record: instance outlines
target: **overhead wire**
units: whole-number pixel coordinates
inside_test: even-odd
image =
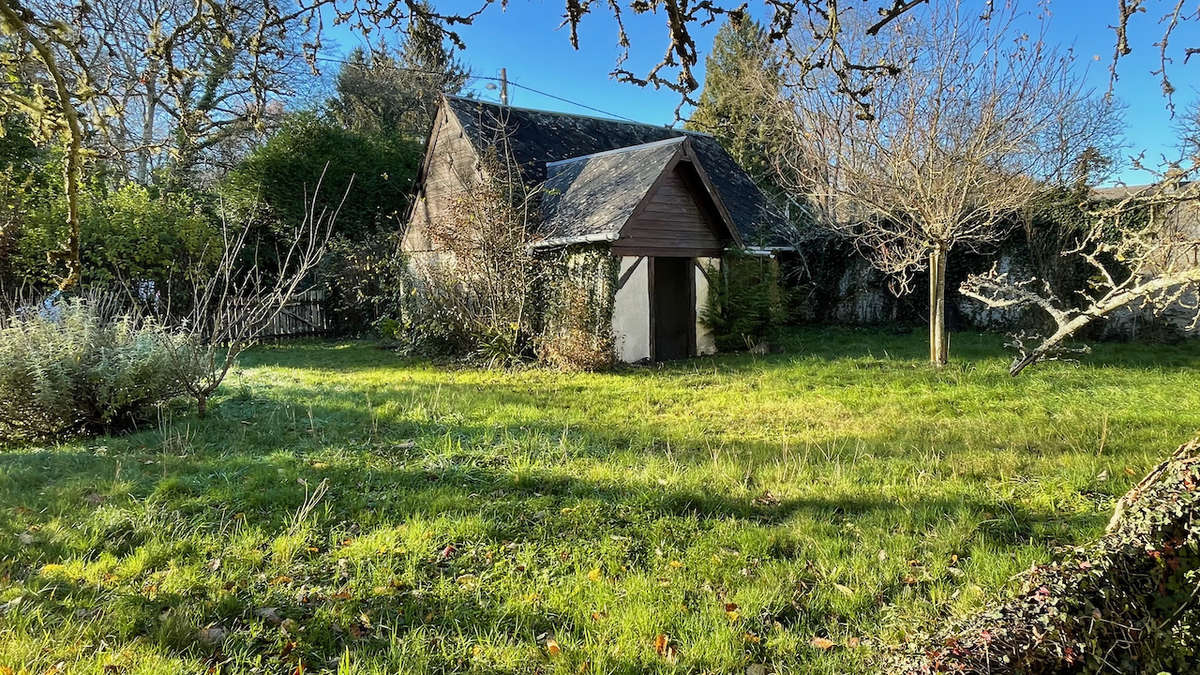
[[[467,80],[480,80],[494,82],[506,82],[508,86],[521,89],[561,102],[607,116],[631,122],[639,122],[631,118],[605,110],[514,81],[510,79],[506,80],[493,76],[467,74]],[[397,70],[413,73],[433,75],[444,75],[445,72],[403,67],[399,66],[392,66]],[[315,60],[352,66],[360,66],[360,64],[343,59],[323,56],[318,56]]]

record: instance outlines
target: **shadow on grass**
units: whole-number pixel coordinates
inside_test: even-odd
[[[972,538],[982,546],[1001,548],[1027,541],[1039,526],[1053,523],[1076,531],[1095,516],[1041,513],[974,499],[927,499],[903,503],[876,496],[806,497],[765,503],[701,488],[595,480],[537,470],[518,472],[506,462],[479,463],[476,457],[430,469],[413,456],[412,464],[388,468],[361,466],[350,460],[316,469],[303,457],[209,453],[170,458],[171,468],[163,474],[157,466],[137,463],[118,473],[117,464],[133,458],[58,451],[0,456],[0,471],[7,477],[0,523],[6,532],[20,531],[22,523],[11,517],[14,497],[38,520],[89,514],[87,490],[96,488],[97,477],[120,475],[121,493],[105,505],[120,509],[146,508],[146,515],[82,524],[84,532],[74,543],[41,540],[17,548],[1,543],[5,573],[18,578],[37,574],[41,565],[105,556],[126,557],[163,532],[222,536],[235,513],[269,533],[284,532],[307,493],[295,477],[328,481],[329,495],[311,525],[318,534],[310,543],[325,550],[334,531],[352,532],[356,522],[374,530],[402,525],[412,519],[469,518],[483,522],[465,539],[434,539],[419,556],[416,584],[396,589],[393,597],[348,599],[346,617],[363,611],[396,634],[430,627],[451,635],[473,625],[535,645],[539,634],[552,630],[565,637],[577,631],[569,617],[507,602],[495,595],[436,593],[435,583],[478,571],[465,555],[462,563],[440,560],[438,551],[450,544],[465,554],[478,549],[502,551],[505,544],[547,546],[546,561],[577,549],[593,550],[614,536],[627,537],[628,574],[646,572],[659,535],[654,523],[692,521],[703,531],[723,522],[743,528],[784,526],[795,519],[827,524],[832,538],[843,523],[868,519],[891,521],[896,528],[916,532],[957,521],[986,522]],[[215,622],[232,631],[253,620],[254,600],[266,590],[268,580],[252,581],[226,599],[175,593],[154,594],[141,584],[121,590],[125,607],[136,616],[128,630],[188,657],[206,652],[193,635],[163,628],[163,615],[189,602],[202,608],[195,628]],[[330,598],[293,593],[276,602],[281,615],[305,625],[304,658],[314,664],[339,656],[344,649],[383,649],[388,640],[372,627],[352,626],[317,610]],[[75,606],[60,601],[71,592],[102,603],[108,592],[81,586],[27,600],[52,616],[69,619]],[[772,560],[802,560],[811,554],[806,543],[783,535],[768,553]],[[805,619],[806,612],[784,603],[766,613],[786,626]],[[186,554],[204,559],[208,554],[173,550],[146,571],[171,569]],[[885,603],[906,588],[898,582],[881,590],[876,601]],[[331,557],[317,570],[326,583],[338,576]],[[256,651],[279,649],[268,641],[245,646]],[[986,519],[986,513],[1006,510],[1005,519]],[[538,569],[523,573],[532,580]],[[631,660],[628,673],[640,667]]]
[[[427,629],[440,636],[487,631],[533,646],[544,631],[583,638],[570,616],[494,592],[439,593],[436,586],[476,572],[473,551],[501,551],[510,542],[536,550],[534,568],[521,572],[521,582],[533,584],[533,574],[577,575],[574,550],[599,550],[616,535],[626,539],[621,560],[631,574],[649,574],[652,554],[669,528],[695,533],[760,529],[770,533],[770,561],[805,561],[817,546],[849,546],[843,527],[853,525],[916,536],[960,522],[965,544],[1003,552],[1055,532],[1074,533],[1096,529],[1104,515],[1093,512],[1034,510],[979,490],[968,496],[888,498],[884,487],[865,485],[855,494],[810,492],[799,498],[768,499],[752,486],[753,466],[735,488],[657,482],[635,475],[602,479],[555,470],[556,439],[565,438],[563,456],[605,459],[624,452],[666,453],[660,421],[631,417],[618,424],[587,416],[605,408],[605,396],[617,397],[632,379],[679,374],[675,387],[686,396],[689,373],[714,367],[734,375],[790,366],[798,354],[726,356],[576,379],[543,372],[527,383],[488,377],[436,382],[410,375],[441,368],[361,346],[317,343],[248,353],[245,366],[272,366],[308,371],[303,379],[269,382],[267,397],[227,395],[210,420],[183,422],[195,426],[194,450],[182,455],[158,452],[162,442],[154,432],[46,451],[29,448],[0,457],[0,533],[0,573],[50,591],[26,600],[58,623],[73,617],[72,594],[103,609],[118,601],[132,608],[121,639],[144,637],[176,654],[199,657],[209,651],[196,642],[195,629],[216,622],[252,642],[228,645],[239,665],[281,649],[278,639],[236,629],[254,622],[255,604],[269,596],[282,616],[300,621],[308,632],[296,651],[309,663],[325,663],[344,651],[384,653],[408,634]],[[304,600],[302,588],[267,594],[268,580],[254,579],[221,592],[151,594],[140,578],[115,590],[81,584],[62,588],[40,578],[45,564],[138,558],[149,572],[185,567],[214,554],[196,542],[224,542],[238,517],[272,537],[286,531],[309,488],[326,479],[331,490],[312,517],[312,582],[331,586],[339,571],[331,550],[341,538],[422,522],[466,523],[460,530],[429,541],[426,549],[411,553],[414,581],[385,597],[350,598],[347,611],[330,614],[320,608],[331,599]],[[925,350],[920,337],[820,331],[800,334],[801,355],[821,359],[891,358],[920,362]],[[788,603],[784,598],[766,610],[765,625],[807,622],[806,631],[828,624],[832,610]],[[672,440],[683,464],[708,461],[713,436],[697,420]],[[367,404],[367,392],[325,376],[381,368],[373,403],[400,406],[394,415],[379,420]],[[894,439],[841,433],[837,440],[849,449],[865,445],[876,458],[908,451]],[[997,360],[992,335],[962,349],[966,359]],[[181,607],[194,609],[186,630],[172,632],[161,617]],[[881,588],[871,602],[883,605],[907,590],[899,580]],[[631,657],[613,657],[612,670],[640,673],[646,666]],[[468,669],[469,655],[438,657],[437,669]],[[787,452],[772,440],[744,444],[766,456]],[[588,406],[574,407],[570,397],[582,387],[597,387]],[[1166,362],[1194,363],[1195,348],[1180,346]],[[188,542],[152,555],[144,550],[177,535]],[[52,532],[23,544],[16,535],[33,526]],[[446,562],[438,558],[446,545],[455,545],[464,555]],[[346,621],[363,611],[375,625],[355,628]],[[106,491],[103,503],[89,501],[97,488]],[[1063,386],[1086,388],[1086,377]],[[259,553],[273,556],[266,540]]]

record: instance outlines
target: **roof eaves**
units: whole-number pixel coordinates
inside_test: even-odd
[[[585,243],[597,243],[611,241],[615,241],[619,236],[619,232],[601,232],[591,234],[566,236],[532,242],[529,246],[534,249]]]

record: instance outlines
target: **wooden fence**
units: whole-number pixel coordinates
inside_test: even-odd
[[[265,339],[277,339],[327,335],[332,331],[324,308],[325,292],[318,289],[298,293],[282,310],[266,328],[260,338]]]

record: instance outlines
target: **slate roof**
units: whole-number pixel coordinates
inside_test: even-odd
[[[701,133],[641,123],[500,105],[495,103],[446,95],[446,102],[477,151],[482,151],[504,138],[528,185],[533,185],[560,175],[548,176],[546,164],[589,155],[676,139],[689,138],[693,150],[747,245],[769,245],[777,242],[768,233],[778,230],[784,221],[755,184],[713,137]],[[593,158],[602,160],[589,169],[590,161],[576,168],[580,171],[596,172],[621,166],[608,182],[598,182],[588,187],[597,197],[606,196],[605,203],[595,202],[586,206],[600,212],[583,230],[590,231],[624,209],[624,192],[636,192],[646,173],[625,152]],[[557,208],[583,209],[584,204],[572,201]],[[561,187],[565,177],[559,177],[556,183]]]
[[[549,165],[542,200],[543,221],[539,230],[545,244],[614,240],[622,227],[670,161],[680,150],[685,137],[679,137],[615,150]]]

